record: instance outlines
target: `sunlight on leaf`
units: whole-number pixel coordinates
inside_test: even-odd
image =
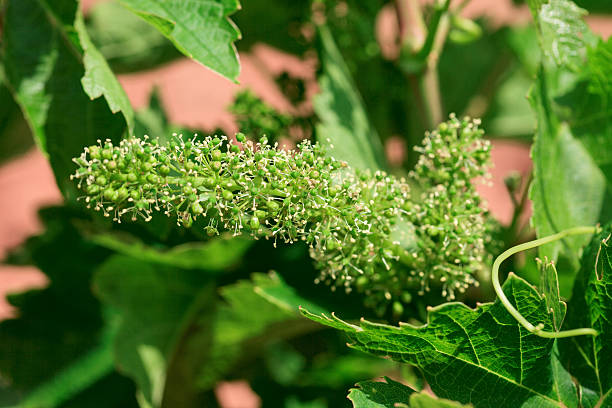
[[[238,10],[240,6],[238,0],[200,0],[194,1],[172,0],[168,1],[154,0],[120,0],[120,3],[155,27],[171,41],[182,53],[221,75],[236,82],[240,69],[237,52],[233,42],[241,37],[238,29],[228,16]]]
[[[346,161],[351,167],[361,170],[369,169],[374,170],[385,168],[386,166],[382,145],[376,131],[370,124],[360,96],[341,55],[327,27],[320,26],[319,31],[322,47],[322,55],[323,75],[319,78],[320,92],[314,99],[313,104],[315,112],[321,121],[316,128],[318,141],[325,146],[329,154],[336,159]]]

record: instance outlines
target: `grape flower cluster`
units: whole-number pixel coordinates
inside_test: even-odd
[[[477,122],[453,118],[425,136],[418,165],[407,179],[398,178],[383,171],[354,171],[345,163],[328,156],[320,145],[304,141],[293,151],[283,150],[269,144],[265,137],[255,144],[238,132],[235,142],[219,136],[187,140],[178,135],[165,146],[148,137],[124,139],[116,146],[108,140],[85,148],[80,157],[73,159],[79,167],[73,177],[85,194],[84,199],[88,206],[119,222],[125,217],[151,219],[152,213],[162,211],[167,215],[176,218],[179,225],[190,227],[200,217],[207,234],[216,235],[222,229],[238,235],[247,232],[255,237],[290,243],[305,241],[320,273],[316,280],[347,291],[356,290],[366,295],[366,304],[384,311],[392,300],[395,309],[408,302],[413,292],[422,294],[433,285],[440,286],[443,296],[452,299],[457,291],[463,292],[468,286],[478,284],[473,275],[486,266],[486,216],[470,180],[483,174],[489,155],[489,144],[483,138]]]

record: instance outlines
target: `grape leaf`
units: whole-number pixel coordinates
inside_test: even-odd
[[[347,323],[334,316],[314,315],[302,309],[303,314],[315,321],[347,332],[351,346],[359,350],[382,356],[388,356],[395,360],[412,364],[420,368],[435,394],[443,398],[448,398],[479,407],[525,407],[530,406],[547,407],[576,406],[565,398],[573,386],[568,374],[554,365],[553,351],[554,341],[533,335],[523,328],[504,308],[497,300],[472,309],[461,303],[448,303],[429,309],[427,325],[417,327],[402,323],[397,327],[363,321],[358,325]],[[542,323],[550,331],[553,326],[552,316],[547,311],[546,302],[534,288],[512,273],[503,286],[504,293],[521,313],[534,324]]]
[[[566,313],[567,305],[560,298],[558,277],[556,268],[553,262],[548,261],[548,259],[543,260],[536,259],[538,268],[540,272],[540,292],[545,300],[546,302],[547,309],[552,315],[554,327],[556,331],[560,330]]]
[[[308,42],[299,28],[304,22],[309,20],[311,11],[311,2],[307,0],[297,0],[289,2],[282,0],[250,0],[243,2],[241,10],[232,18],[240,28],[244,38],[236,44],[239,50],[247,50],[259,43],[264,43],[288,53],[300,55],[307,50]]]
[[[112,339],[115,332],[109,331],[102,336],[100,344],[88,351],[64,368],[54,376],[37,387],[22,400],[19,405],[22,408],[55,407],[60,406],[67,401],[74,397],[78,392],[86,389],[114,370],[112,355]]]
[[[469,407],[456,402],[444,399],[439,399],[425,392],[419,393],[404,385],[389,378],[385,377],[385,382],[373,381],[365,381],[357,384],[358,388],[351,389],[347,398],[352,401],[354,408],[399,408],[403,407],[410,408],[454,408]]]
[[[232,369],[241,358],[254,355],[254,349],[260,348],[263,340],[281,339],[314,329],[313,325],[304,323],[303,319],[299,318],[298,307],[302,303],[316,310],[321,310],[318,306],[300,297],[275,273],[269,274],[253,274],[250,280],[244,280],[221,288],[220,292],[225,302],[218,307],[215,317],[213,341],[209,361],[202,369],[199,375],[199,383],[203,388],[212,387],[218,378]]]
[[[89,237],[93,242],[99,245],[136,259],[151,263],[159,264],[186,269],[198,269],[210,272],[219,272],[237,263],[252,244],[252,240],[241,237],[230,238],[222,237],[205,242],[190,242],[166,248],[147,245],[133,236],[116,233],[98,234]]]
[[[407,138],[407,145],[417,144],[422,138],[424,129],[419,128],[422,117],[413,100],[405,96],[411,94],[410,83],[394,61],[390,61],[384,57],[379,40],[379,17],[386,12],[382,9],[388,2],[384,0],[363,1],[359,0],[349,0],[342,3],[344,10],[341,14],[333,7],[327,7],[325,11],[325,23],[337,45],[346,66],[361,98],[370,123],[383,139],[391,135],[402,135]],[[407,157],[414,153],[407,149]],[[322,51],[319,46],[320,61]]]
[[[72,159],[82,151],[84,145],[93,144],[99,139],[119,140],[126,126],[124,118],[111,112],[106,101],[100,98],[91,101],[83,89],[81,81],[85,74],[82,47],[73,28],[78,8],[78,2],[72,1],[47,2],[40,0],[11,0],[6,3],[2,44],[2,54],[7,83],[31,128],[38,146],[49,156],[58,185],[62,191],[70,196],[69,177],[74,170]]]
[[[571,299],[568,305],[568,315],[564,328],[592,327],[599,332],[598,336],[582,336],[566,339],[560,343],[561,361],[582,386],[587,388],[595,393],[600,407],[612,406],[612,367],[610,363],[612,359],[612,226],[610,223],[601,233],[594,237],[590,244],[586,247],[582,259],[582,265],[576,280]]]
[[[580,65],[584,57],[585,45],[585,36],[588,32],[588,27],[582,18],[587,14],[586,10],[580,8],[571,1],[567,0],[552,0],[540,6],[535,16],[539,29],[541,46],[542,50],[546,56],[553,59],[557,65],[564,65],[576,68]]]
[[[408,402],[415,391],[404,385],[389,378],[385,377],[385,381],[364,381],[357,384],[358,388],[350,389],[348,398],[353,404],[353,408],[394,408],[399,406],[395,404],[403,404],[408,407]]]
[[[320,93],[315,96],[313,103],[314,110],[321,121],[316,127],[318,141],[327,148],[327,152],[337,159],[347,161],[352,168],[363,170],[367,169],[374,170],[384,168],[386,163],[381,142],[374,128],[370,125],[360,96],[341,55],[333,39],[329,30],[326,26],[319,26],[319,33],[321,44],[321,62],[323,69],[323,73],[319,78]]]
[[[123,319],[115,340],[115,361],[119,370],[135,380],[144,400],[153,407],[168,406],[198,406],[199,396],[194,376],[184,376],[194,368],[177,359],[187,359],[190,364],[202,364],[207,355],[210,332],[206,322],[213,310],[211,304],[214,299],[210,277],[200,270],[188,270],[148,263],[122,255],[114,255],[99,268],[94,278],[94,289],[103,302],[119,310]],[[179,379],[183,380],[182,393],[177,396],[176,383],[169,387],[167,382]],[[181,377],[174,377],[171,368],[179,371]],[[181,356],[176,354],[177,350],[190,350]],[[186,333],[194,337],[185,339]],[[171,404],[179,401],[179,405]]]
[[[457,402],[452,401],[444,399],[438,399],[424,392],[416,394],[412,394],[410,400],[409,408],[456,408],[469,407],[472,405],[464,405]]]
[[[112,70],[119,73],[148,70],[182,56],[172,43],[154,27],[116,2],[98,2],[88,10],[85,21],[87,29],[92,41],[107,61]]]
[[[315,326],[299,318],[296,305],[289,306],[286,302],[299,301],[296,297],[272,303],[257,293],[256,288],[272,289],[285,284],[275,275],[254,275],[252,281],[243,281],[220,289],[224,302],[215,307],[210,275],[200,269],[187,270],[156,263],[150,263],[122,255],[115,255],[97,271],[94,281],[94,288],[104,302],[120,310],[123,320],[115,342],[115,360],[120,370],[135,380],[139,387],[142,399],[153,407],[186,407],[207,406],[202,400],[217,379],[231,370],[240,359],[253,354],[244,352],[259,347],[266,337],[281,338],[298,334]],[[300,303],[310,304],[305,300]]]
[[[178,134],[182,133],[181,129],[175,126],[171,125],[158,88],[153,88],[149,98],[149,105],[136,111],[136,129],[135,133],[138,135],[147,135],[157,137],[161,143],[167,143],[174,133]]]
[[[559,124],[550,116],[544,99],[546,90],[541,77],[532,90],[530,97],[534,108],[537,112],[538,124],[531,153],[534,164],[533,179],[529,194],[533,204],[532,222],[539,237],[551,235],[568,228],[583,225],[594,225],[597,221],[602,207],[605,190],[605,180],[601,171],[584,148],[574,137],[566,124]],[[561,252],[571,260],[575,268],[578,264],[577,255],[584,243],[588,241],[588,236],[576,236],[539,247],[540,256],[546,256],[555,261]]]
[[[0,67],[0,165],[7,161],[28,151],[33,145],[33,139],[30,130],[21,110],[15,101],[10,91],[5,84],[3,77],[1,64]]]
[[[586,60],[578,74],[579,78],[578,83],[572,91],[556,99],[563,109],[559,112],[565,120],[570,124],[573,134],[582,143],[606,178],[609,190],[612,189],[612,37],[606,41],[598,40],[595,46],[587,46]]]
[[[126,93],[113,73],[104,57],[92,42],[85,27],[82,12],[79,10],[76,14],[76,19],[74,23],[74,27],[77,32],[83,52],[83,63],[85,67],[85,73],[81,81],[83,88],[87,94],[92,100],[103,96],[107,102],[110,110],[114,113],[121,112],[126,122],[129,134],[133,134],[134,128],[134,112]]]
[[[39,211],[46,230],[43,234],[29,238],[23,246],[9,255],[8,259],[21,258],[39,268],[50,280],[49,286],[43,289],[34,289],[7,297],[9,302],[19,310],[19,317],[0,322],[0,347],[8,352],[0,353],[0,374],[17,389],[28,391],[39,385],[95,346],[103,326],[103,321],[99,304],[89,290],[90,278],[94,268],[108,256],[108,252],[87,243],[70,223],[72,213],[64,207],[53,207]]]
[[[212,70],[236,82],[240,69],[237,52],[233,42],[240,38],[240,32],[228,16],[238,10],[240,6],[238,0],[198,0],[194,1],[172,0],[120,0],[120,3],[155,27],[172,42],[179,51]]]
[[[336,354],[332,356],[328,351],[320,358],[315,360],[310,368],[302,373],[298,383],[305,385],[312,385],[325,384],[333,389],[337,389],[347,383],[351,383],[357,378],[373,378],[380,375],[380,373],[388,372],[397,368],[397,364],[391,361],[377,358],[373,356],[348,350],[349,353],[345,355]]]
[[[104,312],[90,290],[90,279],[94,269],[106,259],[109,254],[107,250],[92,245],[74,227],[73,222],[81,217],[80,213],[65,207],[52,207],[43,209],[39,213],[46,231],[40,235],[29,238],[25,244],[9,254],[7,261],[21,265],[34,264],[50,279],[49,287],[11,295],[7,298],[19,311],[19,317],[0,322],[0,347],[6,352],[0,353],[0,376],[9,383],[12,389],[25,394],[20,406],[50,407],[67,406],[74,402],[94,395],[110,380],[122,387],[116,389],[115,398],[106,400],[105,406],[133,406],[128,400],[136,404],[129,382],[114,371],[111,349],[112,340],[116,330],[116,324],[111,315]]]
[[[595,94],[606,87],[600,75],[607,59],[598,57],[607,50],[603,47],[592,48],[593,38],[582,19],[584,12],[568,0],[551,0],[545,4],[531,2],[543,56],[534,86],[530,93],[529,98],[538,122],[532,150],[532,157],[534,164],[534,179],[530,191],[533,207],[532,222],[539,237],[550,235],[574,226],[595,224],[599,220],[607,218],[603,204],[606,194],[606,177],[610,177],[605,171],[612,161],[612,156],[608,153],[612,148],[612,140],[609,136],[610,125],[606,124],[610,111],[604,102],[609,96]],[[556,261],[560,256],[570,261],[571,269],[578,270],[578,251],[588,240],[589,236],[571,237],[539,248],[539,254]]]

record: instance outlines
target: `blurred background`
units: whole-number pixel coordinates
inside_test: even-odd
[[[142,131],[153,129],[163,132],[184,129],[232,134],[239,130],[242,112],[230,109],[240,91],[248,90],[281,113],[301,117],[312,115],[311,98],[317,93],[316,72],[318,65],[316,56],[302,51],[300,41],[284,43],[273,35],[279,27],[258,24],[258,15],[267,12],[267,1],[242,0],[242,10],[232,17],[242,31],[243,39],[236,44],[240,53],[241,71],[237,85],[184,57],[159,33],[112,1],[98,0],[82,0],[88,32],[116,73],[138,115]],[[504,182],[509,176],[518,177],[523,188],[531,167],[529,152],[534,120],[525,97],[534,75],[533,36],[529,34],[530,13],[527,6],[511,0],[471,0],[461,12],[464,17],[477,21],[486,33],[473,41],[469,53],[452,43],[448,44],[440,63],[440,87],[447,103],[447,110],[483,118],[485,130],[493,142],[492,180],[478,187],[494,216],[503,224],[511,223],[514,207]],[[36,211],[43,206],[61,203],[62,198],[47,160],[35,147],[27,125],[7,90],[3,86],[0,90],[0,252],[0,259],[28,237],[42,230]],[[16,316],[16,310],[5,301],[6,294],[47,286],[47,277],[34,267],[0,265],[0,320]],[[389,6],[376,15],[375,31],[379,48],[371,51],[391,60],[398,51],[394,41],[398,28]],[[258,406],[258,399],[244,382],[227,382],[216,388],[224,407],[245,408]],[[612,16],[606,14],[610,9],[610,1],[583,0],[581,5],[592,11],[586,20],[593,31],[607,39],[612,32]],[[387,157],[391,163],[403,163],[407,156],[405,142],[398,135],[402,126],[377,125],[379,132],[383,135]],[[288,3],[277,12],[279,26],[297,19],[302,2]],[[366,89],[361,90],[366,104],[374,106],[385,95]],[[337,16],[339,20],[350,14],[345,3],[337,2]],[[286,135],[280,143],[291,147],[299,138]],[[337,39],[341,50],[351,42],[340,35]],[[389,81],[387,95],[394,97],[393,81]],[[272,36],[267,45],[257,40],[267,35]],[[525,223],[529,214],[528,204],[520,222]],[[360,66],[353,66],[351,71],[360,73]],[[370,63],[364,56],[363,65]]]

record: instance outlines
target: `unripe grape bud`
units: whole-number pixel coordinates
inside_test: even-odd
[[[104,148],[101,153],[103,159],[111,159],[112,157],[112,150]]]
[[[100,154],[100,150],[99,146],[95,145],[93,145],[88,147],[90,157],[95,160],[99,160],[101,158]]]
[[[104,176],[98,176],[96,179],[96,184],[100,186],[104,186],[106,185],[108,181],[106,177]]]
[[[222,190],[222,196],[225,200],[229,201],[233,199],[233,195],[234,196],[232,192],[228,190]]]
[[[240,134],[235,135],[243,149],[231,145],[227,154],[220,151],[225,136],[184,142],[180,137],[166,145],[147,140],[125,138],[117,147],[108,142],[103,151],[112,152],[113,160],[104,159],[99,146],[90,146],[76,161],[80,167],[74,176],[87,194],[90,205],[117,220],[128,213],[149,220],[154,210],[176,217],[179,224],[188,227],[205,213],[209,224],[205,229],[207,234],[217,235],[219,228],[239,234],[247,230],[252,236],[293,243],[304,239],[309,245],[310,256],[321,269],[317,280],[336,287],[367,293],[367,302],[377,310],[391,310],[400,317],[402,304],[410,301],[411,293],[425,293],[435,284],[451,299],[458,290],[476,282],[472,275],[487,267],[485,215],[471,180],[482,175],[490,151],[476,122],[452,118],[427,135],[417,149],[421,154],[414,171],[410,174],[411,182],[419,186],[419,195],[413,198],[405,181],[381,171],[356,173],[344,163],[331,159],[319,145],[303,142],[296,151],[284,151],[263,142],[255,145]]]
[[[170,172],[170,168],[166,165],[161,165],[158,169],[159,173],[164,176],[168,175]]]
[[[198,202],[194,202],[191,207],[191,210],[194,215],[198,215],[203,213],[204,211],[203,207]]]
[[[118,197],[118,192],[113,189],[109,187],[110,188],[105,189],[104,192],[104,198],[110,201],[116,201]]]

